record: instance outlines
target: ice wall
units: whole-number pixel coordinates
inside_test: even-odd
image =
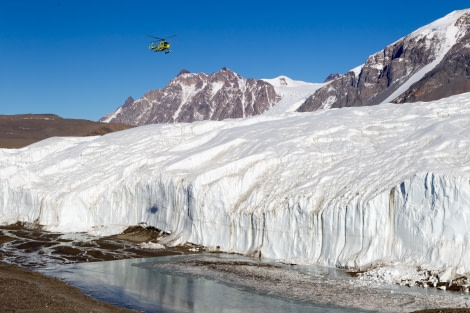
[[[38,224],[51,231],[70,232],[88,232],[100,235],[121,232],[126,226],[147,223],[172,234],[164,244],[193,243],[225,251],[285,260],[289,262],[316,263],[357,268],[379,260],[398,260],[411,264],[426,264],[442,267],[454,266],[461,272],[470,272],[468,241],[470,234],[470,95],[466,94],[435,102],[329,110],[304,114],[295,113],[218,122],[208,121],[190,124],[150,125],[100,137],[78,138],[52,138],[22,149],[14,150],[0,149],[0,222],[4,224],[18,221]]]
[[[203,202],[207,200],[208,189],[199,194],[195,191],[198,186],[191,186],[181,189],[181,199],[185,204],[185,216],[180,215],[176,218],[164,210],[157,212],[157,227],[174,231],[179,243],[187,241],[210,247],[219,247],[222,251],[234,252],[304,263],[320,263],[344,267],[359,267],[382,260],[397,260],[410,264],[420,265],[427,264],[439,267],[456,267],[459,272],[468,272],[470,268],[467,261],[470,256],[469,242],[470,230],[470,185],[468,177],[453,177],[431,173],[419,173],[397,185],[366,200],[360,194],[348,203],[333,199],[324,204],[318,203],[318,199],[290,199],[269,204],[251,211],[243,210],[234,212],[226,209],[230,206],[221,202],[208,202],[217,213],[209,215]]]

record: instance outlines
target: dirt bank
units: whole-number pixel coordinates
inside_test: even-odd
[[[100,302],[90,297],[85,295],[76,288],[68,285],[60,280],[42,275],[38,273],[2,262],[0,262],[0,311],[5,313],[12,312],[36,313],[49,312],[59,312],[63,313],[82,312],[86,313],[95,312],[105,313],[120,312],[137,312],[116,307],[106,303]]]

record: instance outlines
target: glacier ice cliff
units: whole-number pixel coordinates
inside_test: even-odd
[[[307,113],[289,113],[220,121],[205,121],[188,124],[148,125],[99,137],[75,138],[51,138],[18,150],[0,149],[0,223],[7,224],[19,221],[43,226],[46,230],[64,232],[88,232],[101,235],[119,232],[129,225],[145,223],[170,233],[165,244],[193,243],[226,251],[302,263],[314,263],[357,268],[382,260],[396,260],[416,265],[425,264],[442,267],[454,267],[460,272],[470,272],[470,122],[470,94],[463,94],[433,102],[409,104],[384,104],[372,107],[334,109]]]

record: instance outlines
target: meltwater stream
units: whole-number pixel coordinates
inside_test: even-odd
[[[336,312],[409,312],[420,309],[438,307],[446,302],[457,303],[459,297],[432,290],[394,286],[358,286],[355,279],[348,276],[344,271],[318,266],[298,266],[256,261],[258,260],[234,255],[203,253],[204,254],[172,256],[64,265],[42,271],[48,275],[57,277],[70,283],[95,298],[127,308],[147,312],[228,312],[232,313],[243,312]]]

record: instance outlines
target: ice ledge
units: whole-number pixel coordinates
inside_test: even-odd
[[[215,191],[198,184],[198,179],[187,183],[177,183],[171,179],[162,177],[150,183],[135,182],[134,186],[122,185],[112,192],[113,197],[91,209],[79,205],[82,195],[74,192],[66,195],[43,194],[31,192],[8,190],[8,186],[3,186],[3,199],[11,197],[8,202],[17,204],[16,214],[4,207],[0,211],[3,223],[19,221],[45,225],[48,230],[68,232],[72,231],[103,232],[106,224],[116,230],[123,229],[115,225],[134,225],[143,222],[172,234],[164,244],[174,244],[188,242],[225,251],[276,259],[297,263],[317,263],[339,267],[358,268],[383,260],[390,260],[418,266],[425,265],[440,268],[453,267],[459,273],[470,273],[470,265],[466,260],[470,259],[470,183],[468,177],[451,176],[430,172],[422,172],[389,189],[372,196],[358,195],[345,204],[341,199],[332,199],[324,204],[320,198],[306,200],[302,197],[286,199],[278,204],[266,203],[254,210],[230,210],[222,196],[217,203],[211,196]],[[147,202],[152,209],[143,211],[129,204]],[[213,215],[207,215],[206,200],[217,206]],[[66,210],[75,206],[73,214]],[[112,217],[108,212],[111,207],[113,211]],[[75,229],[73,225],[82,225]],[[106,221],[101,219],[108,216]]]
[[[428,172],[417,174],[388,190],[380,193],[368,199],[360,195],[345,205],[338,199],[333,199],[320,210],[314,210],[318,203],[304,203],[298,199],[289,201],[286,207],[258,210],[248,214],[246,212],[220,216],[219,221],[199,219],[191,219],[192,230],[183,241],[187,240],[205,246],[218,246],[224,251],[241,253],[303,263],[318,263],[337,266],[358,268],[382,260],[394,260],[413,265],[431,265],[435,267],[455,267],[458,272],[463,273],[469,272],[470,243],[470,185],[468,177],[458,177]],[[193,208],[197,211],[197,205]],[[193,216],[200,214],[195,212]]]

